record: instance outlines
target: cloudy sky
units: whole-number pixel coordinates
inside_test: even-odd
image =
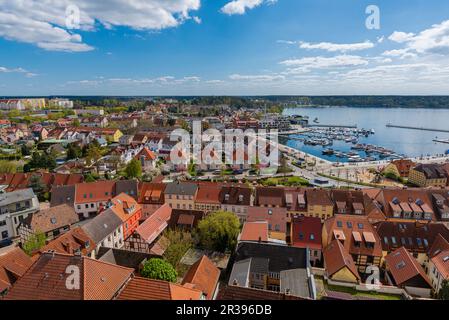
[[[319,95],[350,94],[449,94],[449,1],[435,0],[337,0],[72,0],[0,0],[0,95],[271,95],[278,94]],[[367,28],[366,21],[370,16],[365,9],[374,4],[379,8],[380,28]]]

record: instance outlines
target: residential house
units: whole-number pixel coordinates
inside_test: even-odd
[[[34,236],[40,233],[44,234],[47,241],[50,241],[62,234],[70,230],[71,226],[79,221],[79,217],[73,208],[65,203],[61,205],[52,207],[48,209],[37,212],[31,214],[19,224],[18,231],[21,243],[24,244]]]
[[[17,280],[24,275],[26,271],[30,268],[33,263],[32,259],[23,251],[18,247],[14,246],[10,246],[5,248],[0,248],[0,298],[6,294],[8,290],[12,287]]]
[[[404,247],[401,247],[396,250],[385,257],[385,277],[388,284],[399,287],[406,290],[410,295],[421,297],[430,298],[431,294],[432,285],[421,265],[418,262]]]
[[[120,300],[184,300],[186,301],[191,300],[202,300],[204,297],[203,293],[199,290],[166,281],[150,279],[139,277],[134,277],[127,283],[125,287],[120,293],[117,299]]]
[[[442,287],[444,281],[449,281],[449,242],[443,239],[444,245],[434,248],[431,252],[430,259],[427,272],[433,288],[435,293],[439,293]]]
[[[245,222],[240,233],[238,237],[238,242],[270,242],[269,236],[268,225],[268,221],[257,221],[255,222]]]
[[[50,242],[40,249],[40,253],[50,252],[54,252],[62,254],[75,255],[81,255],[90,257],[95,258],[95,254],[96,244],[92,238],[80,227],[76,227],[63,234]]]
[[[246,220],[248,212],[248,208],[252,205],[252,191],[250,188],[231,184],[232,185],[223,185],[220,192],[219,197],[221,205],[221,210],[229,212],[232,212],[237,215],[241,223],[244,223]]]
[[[334,208],[334,204],[330,197],[330,193],[326,190],[318,189],[309,189],[306,191],[307,203],[307,216],[312,217],[316,217],[320,218],[323,222],[327,219],[331,218],[333,216]]]
[[[334,240],[340,241],[346,252],[351,255],[360,273],[365,273],[367,266],[373,265],[379,267],[381,266],[382,252],[382,243],[376,230],[365,216],[347,215],[337,215],[324,222],[323,230],[322,234],[323,248],[325,248],[331,244]]]
[[[156,168],[156,164],[157,158],[156,154],[146,147],[144,147],[133,157],[139,161],[140,161],[142,168],[143,172],[145,172],[153,170]]]
[[[434,221],[438,220],[432,208],[433,206],[432,202],[427,191],[422,189],[383,189],[378,195],[375,200],[380,204],[387,220],[404,221],[417,220]]]
[[[434,243],[434,242],[438,235],[449,241],[449,230],[445,225],[438,223],[401,222],[389,221],[376,223],[374,226],[381,240],[383,254],[384,256],[392,252],[401,247],[405,247],[418,261],[421,265],[425,265],[429,257],[429,252]]]
[[[70,131],[84,134],[88,134],[92,133],[95,135],[103,138],[110,142],[113,142],[118,143],[120,138],[123,134],[119,129],[109,128],[102,128],[88,127],[83,126],[79,127],[73,127],[69,129]]]
[[[0,194],[0,241],[11,238],[17,237],[18,235],[17,229],[20,223],[26,219],[31,214],[39,210],[39,202],[32,189],[25,189],[16,191]]]
[[[257,187],[255,193],[255,197],[254,206],[265,207],[276,208],[285,207],[285,203],[284,190],[283,188],[271,187]]]
[[[74,207],[75,199],[75,185],[71,185],[67,186],[61,186],[52,188],[50,203],[50,207],[54,207],[59,206],[65,204],[71,207]]]
[[[195,199],[197,194],[198,188],[197,184],[185,182],[173,182],[167,184],[164,193],[165,199],[165,203],[169,205],[171,208],[176,209],[193,210],[195,207]]]
[[[85,218],[95,216],[98,212],[106,207],[108,202],[116,195],[115,190],[115,181],[106,180],[102,181],[98,181],[90,183],[84,183],[76,184],[75,189],[75,211],[81,216]]]
[[[80,119],[80,122],[81,126],[91,127],[96,128],[105,128],[108,126],[109,122],[107,118],[107,117],[102,116],[104,117],[99,116],[101,117],[85,117]]]
[[[134,136],[132,135],[123,135],[119,140],[119,144],[123,146],[127,146],[131,145]]]
[[[130,280],[133,273],[133,269],[119,266],[96,260],[83,256],[54,253],[47,252],[42,254],[39,258],[13,286],[5,297],[5,300],[109,300],[114,299]],[[79,288],[72,280],[74,272],[83,275],[80,279]],[[69,283],[74,285],[66,285]]]
[[[351,254],[347,251],[343,245],[340,240],[334,239],[329,245],[325,247],[323,253],[325,274],[327,278],[334,281],[352,283],[359,283],[361,279],[358,269],[355,263]]]
[[[186,287],[199,290],[201,291],[203,296],[201,300],[214,300],[218,292],[219,286],[220,271],[208,257],[204,255],[201,259],[200,259],[193,265],[189,269],[183,279],[181,284]]]
[[[314,299],[316,296],[316,289],[312,274],[311,276],[308,260],[308,250],[304,249],[275,244],[242,242],[237,245],[235,256],[235,260],[228,283],[230,285],[276,292],[285,292],[300,297]]]
[[[200,210],[208,213],[221,210],[220,194],[221,192],[221,186],[217,184],[213,183],[200,183],[198,186],[198,190],[195,199],[195,210]]]
[[[303,215],[307,215],[307,206],[306,189],[302,188],[284,188],[285,204],[289,215],[292,216]]]
[[[170,219],[168,223],[170,229],[176,229],[181,230],[192,231],[198,224],[206,215],[205,211],[195,210],[191,210],[173,209],[171,215]]]
[[[322,226],[321,219],[315,217],[297,216],[293,216],[291,223],[291,228],[290,243],[293,247],[304,248],[308,248],[310,253],[310,262],[313,267],[319,265],[322,259]]]
[[[433,207],[434,211],[439,219],[446,222],[449,221],[449,192],[446,190],[436,190],[434,191],[428,191],[432,193],[431,194],[433,205]]]
[[[383,172],[386,173],[390,172],[394,173],[395,176],[404,178],[408,178],[410,173],[410,170],[416,166],[416,163],[411,160],[407,159],[400,159],[398,160],[394,160],[392,161],[384,168]]]
[[[265,221],[269,222],[268,223],[269,238],[286,241],[287,231],[287,209],[279,207],[249,207],[246,221],[248,222]]]
[[[96,255],[101,247],[114,248],[119,248],[123,247],[124,243],[124,237],[123,222],[121,218],[115,214],[115,212],[111,209],[107,209],[99,215],[92,219],[82,226],[83,231],[91,238],[96,245],[95,252],[92,252],[92,254]]]
[[[165,240],[161,236],[164,230],[168,227],[168,223],[171,217],[172,209],[167,203],[158,209],[148,218],[141,224],[137,228],[133,234],[125,241],[124,250],[133,251],[151,254],[162,255],[166,249],[165,244]]]
[[[108,206],[123,222],[123,236],[125,240],[134,232],[139,225],[139,222],[142,216],[142,209],[135,199],[128,195],[124,193],[120,193],[119,195],[113,198]]]
[[[165,199],[164,192],[166,184],[160,183],[156,183],[142,182],[139,186],[140,191],[138,201],[142,208],[142,219],[145,220],[164,204]]]
[[[445,172],[442,167],[438,164],[420,164],[412,169],[410,171],[409,177],[408,181],[413,184],[420,187],[446,187],[448,179]]]

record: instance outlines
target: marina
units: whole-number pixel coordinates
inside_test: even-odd
[[[306,131],[298,134],[284,135],[278,136],[282,142],[291,147],[322,159],[337,163],[351,163],[380,161],[404,158],[414,158],[434,156],[441,156],[446,153],[449,142],[449,134],[436,137],[434,131],[418,130],[413,128],[446,128],[449,117],[449,110],[415,109],[407,114],[407,118],[410,128],[399,128],[386,126],[392,123],[401,123],[404,119],[405,108],[383,108],[381,113],[378,108],[314,107],[303,107],[284,110],[284,115],[301,115],[309,119],[309,125],[305,127]],[[331,128],[321,124],[335,124]]]

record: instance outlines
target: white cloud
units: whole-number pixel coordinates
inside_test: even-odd
[[[364,65],[368,65],[369,62],[365,59],[359,56],[349,55],[339,55],[332,57],[324,57],[320,56],[312,57],[306,57],[298,59],[291,59],[280,62],[280,64],[289,67],[286,73],[301,73],[308,72],[313,69],[324,69],[346,67],[351,67]]]
[[[241,15],[245,14],[246,10],[249,10],[259,6],[265,3],[269,4],[273,4],[277,2],[277,0],[234,0],[230,2],[229,2],[224,6],[221,8],[221,12],[230,15]]]
[[[414,58],[417,56],[415,53],[409,51],[411,50],[406,48],[404,49],[400,49],[388,50],[382,53],[383,56],[392,57],[397,57],[401,59]]]
[[[0,37],[16,41],[34,44],[46,50],[78,52],[93,50],[93,47],[82,42],[82,38],[75,30],[69,31],[66,27],[66,8],[70,5],[76,5],[80,10],[80,31],[94,31],[100,25],[107,28],[112,28],[116,26],[125,26],[137,30],[158,30],[177,26],[190,17],[189,12],[200,8],[200,0],[125,0],[103,1],[79,0],[24,0],[20,1],[0,0]]]
[[[268,81],[268,82],[272,81],[281,80],[285,79],[285,77],[281,75],[247,75],[233,74],[228,77],[232,80],[238,81],[242,80],[253,81],[264,82]]]
[[[369,49],[374,47],[374,43],[370,41],[360,42],[362,43],[341,44],[326,42],[317,43],[301,42],[299,44],[299,48],[306,49],[310,50],[314,49],[323,50],[331,52],[344,52],[364,50]]]
[[[388,38],[391,40],[400,43],[405,43],[407,48],[416,52],[420,54],[426,53],[435,54],[441,54],[445,55],[449,53],[449,19],[439,24],[436,24],[429,28],[422,31],[418,34],[410,33],[399,32],[395,32]]]
[[[195,15],[192,19],[198,24],[201,24],[202,23],[202,19],[200,17],[196,16]]]

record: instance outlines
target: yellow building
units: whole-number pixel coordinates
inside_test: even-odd
[[[306,191],[307,205],[307,212],[303,214],[306,216],[320,218],[322,222],[332,217],[334,210],[334,204],[330,197],[328,191],[319,189],[311,189]]]
[[[174,209],[193,210],[195,209],[195,200],[198,190],[198,186],[193,183],[188,183],[175,182],[167,184],[164,193],[165,199],[165,203],[170,205],[170,207]]]
[[[409,178],[409,182],[417,186],[422,187],[445,187],[447,183],[447,177],[444,170],[440,165],[434,164],[421,164],[416,167],[410,170]]]

